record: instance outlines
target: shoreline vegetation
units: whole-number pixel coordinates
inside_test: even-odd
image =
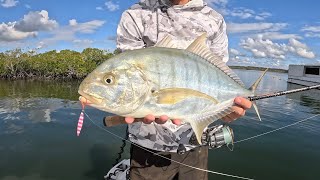
[[[9,79],[13,80],[18,79],[62,79],[66,80],[70,79],[83,79],[86,75],[92,71],[100,64],[106,60],[112,57],[116,54],[121,52],[117,49],[113,52],[108,51],[95,48],[87,48],[80,52],[69,50],[62,50],[59,52],[55,50],[50,51],[42,53],[37,53],[33,51],[24,52],[20,49],[12,50],[0,53],[0,79]]]
[[[80,52],[69,50],[62,50],[59,52],[55,50],[50,51],[42,53],[37,53],[33,51],[24,52],[20,49],[11,50],[4,52],[0,52],[0,79],[8,79],[12,80],[19,79],[45,79],[49,80],[54,79],[70,80],[77,79],[82,79],[89,73],[95,69],[101,63],[115,55],[120,53],[120,49],[116,49],[113,53],[108,51],[95,48],[87,48]],[[257,70],[261,71],[267,69],[262,67],[234,66],[230,66],[230,68],[234,69]],[[269,69],[269,71],[286,73],[289,71],[282,69]]]

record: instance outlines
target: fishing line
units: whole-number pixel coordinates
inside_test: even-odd
[[[312,116],[308,118],[301,120],[291,124],[278,128],[274,130],[269,131],[261,134],[257,135],[247,138],[237,141],[234,142],[234,144],[241,142],[242,142],[256,138],[262,136],[278,131],[284,129],[288,127],[293,126],[300,123],[304,122],[315,117],[319,116],[320,114],[318,114],[313,116]]]
[[[200,168],[194,167],[190,165],[182,163],[178,161],[176,161],[161,155],[153,152],[148,149],[144,148],[144,147],[130,141],[110,131],[103,127],[102,127],[94,122],[85,111],[84,113],[93,124],[102,130],[107,132],[112,135],[118,138],[127,142],[140,148],[155,155],[165,159],[181,165],[194,169],[210,173],[225,176],[240,179],[250,180],[254,180],[252,178],[248,178],[239,176],[222,173],[213,171]]]

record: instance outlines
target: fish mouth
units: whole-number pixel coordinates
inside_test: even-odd
[[[79,90],[78,93],[82,96],[79,96],[79,101],[84,104],[87,105],[100,105],[103,101],[103,99],[98,97],[92,96],[94,95],[89,95]]]

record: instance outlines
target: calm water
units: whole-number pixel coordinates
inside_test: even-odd
[[[77,90],[79,82],[43,82],[34,81],[30,82],[20,81],[10,82],[0,80],[0,180],[32,180],[47,179],[51,180],[78,179],[88,180],[95,179],[102,179],[114,162],[121,144],[120,140],[97,128],[86,118],[80,138],[76,136],[76,125],[81,108],[77,100]],[[209,169],[224,173],[259,179],[320,179],[319,163],[320,159],[320,116],[305,122],[262,137],[235,144],[234,150],[230,151],[227,147],[210,151],[209,164]],[[231,124],[237,141],[249,137],[287,125],[320,113],[320,91],[315,90],[293,95],[273,98],[258,101],[262,122],[258,121],[253,110],[248,111],[246,116]],[[258,90],[262,92],[270,92],[300,87],[286,83],[287,74],[269,72],[265,77]],[[240,77],[249,86],[257,78],[260,72],[254,71],[246,71],[236,70]],[[88,107],[87,112],[96,122],[102,125],[102,118],[108,114]],[[108,129],[124,137],[125,126],[119,126]],[[216,175],[210,175],[208,179],[234,179]],[[123,156],[128,158],[128,148]]]

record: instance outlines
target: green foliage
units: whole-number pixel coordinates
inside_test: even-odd
[[[0,77],[8,79],[35,78],[40,78],[79,79],[83,78],[100,64],[106,60],[114,56],[114,54],[107,51],[94,48],[85,48],[81,53],[76,51],[68,50],[63,50],[59,52],[55,51],[55,50],[37,54],[34,52],[24,52],[20,49],[11,50],[6,52],[0,53]]]

